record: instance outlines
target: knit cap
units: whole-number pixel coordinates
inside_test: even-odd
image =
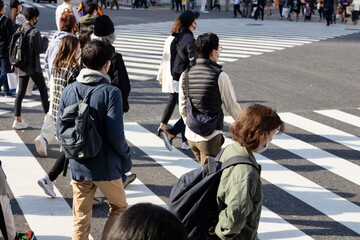
[[[94,25],[94,35],[98,36],[99,37],[104,37],[114,33],[114,26],[112,21],[107,15],[103,15],[96,18]]]

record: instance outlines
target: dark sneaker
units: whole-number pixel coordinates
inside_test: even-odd
[[[137,175],[136,177],[136,174],[130,173],[132,174],[126,175],[126,179],[127,180],[123,181],[124,188],[125,188],[136,179]]]
[[[30,231],[26,231],[28,232],[20,233],[16,233],[15,240],[32,240],[34,237],[34,232]]]

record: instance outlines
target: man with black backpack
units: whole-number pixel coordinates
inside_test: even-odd
[[[107,199],[111,207],[103,232],[104,234],[108,233],[115,220],[127,207],[125,192],[122,180],[122,174],[130,171],[132,164],[130,156],[130,149],[126,141],[124,132],[123,109],[122,99],[120,90],[111,84],[111,79],[107,73],[110,67],[113,50],[112,46],[104,41],[93,40],[85,45],[81,54],[81,58],[83,63],[86,68],[81,69],[77,81],[67,86],[62,93],[58,111],[58,115],[56,125],[56,133],[61,142],[66,144],[66,149],[65,154],[73,155],[70,159],[70,166],[72,179],[71,183],[73,190],[73,215],[74,221],[73,235],[72,239],[77,240],[88,239],[90,231],[93,197],[98,187]],[[103,141],[99,149],[95,145],[92,150],[98,150],[92,157],[86,157],[87,153],[83,150],[79,151],[73,146],[76,151],[72,151],[69,144],[71,140],[65,133],[70,131],[80,125],[79,121],[75,122],[75,117],[69,118],[67,113],[71,112],[70,106],[76,107],[76,103],[80,103],[78,99],[82,100],[89,105],[89,113],[92,119],[92,128],[96,128],[101,137],[94,140],[98,142]],[[91,139],[86,139],[90,136],[84,135],[85,146],[91,147],[89,143]]]
[[[4,1],[0,0],[0,88],[2,87],[6,97],[13,94],[9,91],[9,87],[7,81],[7,75],[10,71],[9,53],[8,50],[10,42],[11,37],[13,33],[13,24],[11,20],[5,16],[6,8],[5,10]]]
[[[21,109],[22,101],[25,95],[28,83],[31,78],[37,86],[40,93],[41,100],[43,109],[45,114],[49,111],[49,105],[47,89],[40,62],[40,54],[45,52],[48,46],[49,39],[45,36],[41,36],[40,31],[35,28],[35,26],[39,19],[39,10],[35,7],[25,9],[25,15],[26,21],[22,27],[13,35],[10,48],[10,62],[19,69],[19,83],[18,94],[16,95],[15,106],[15,119],[12,127],[15,129],[24,129],[29,126],[21,119]],[[21,43],[21,47],[17,49],[17,39]],[[19,52],[24,59],[18,59]],[[16,34],[19,30],[20,35]],[[22,38],[24,40],[19,40],[18,38]]]

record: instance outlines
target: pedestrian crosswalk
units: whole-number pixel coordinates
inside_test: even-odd
[[[196,31],[194,33],[195,37],[206,32],[211,32],[215,33],[219,36],[221,46],[224,48],[220,55],[219,63],[224,64],[259,55],[266,54],[319,41],[350,34],[360,32],[360,26],[353,26],[350,28],[342,24],[335,25],[330,28],[326,28],[323,24],[298,22],[276,21],[266,21],[259,24],[254,24],[254,19],[244,19],[234,22],[234,19],[203,19],[199,18]],[[116,39],[114,43],[115,49],[123,55],[125,63],[130,79],[139,81],[152,80],[156,77],[160,65],[164,43],[165,39],[169,36],[173,22],[162,22],[158,23],[152,23],[121,25],[115,27]],[[42,53],[41,60],[43,64],[44,55]]]
[[[299,112],[284,112],[278,114],[286,124],[285,134],[275,135],[269,150],[262,154],[255,154],[256,159],[263,166],[261,175],[264,189],[263,209],[259,229],[259,239],[360,239],[360,161],[360,109],[333,109]],[[36,183],[37,179],[45,174],[41,165],[22,141],[15,131],[0,131],[0,156],[11,188],[29,225],[38,234],[37,239],[50,239],[49,236],[60,236],[69,237],[71,232],[71,209],[62,199],[60,190],[56,190],[59,197],[55,199],[46,198]],[[149,125],[132,122],[125,122],[125,136],[132,149],[134,165],[132,171],[138,175],[137,179],[127,187],[126,192],[129,206],[140,202],[150,202],[165,207],[173,183],[183,174],[200,166],[194,161],[191,152],[175,148],[171,153],[166,149],[163,142]],[[27,168],[27,174],[19,176],[18,172],[19,166]],[[230,125],[233,121],[231,117],[225,117],[225,122]],[[93,239],[98,239],[97,231],[92,231]],[[226,137],[225,146],[234,141]],[[179,141],[175,140],[174,147],[180,147]],[[146,158],[146,164],[137,160]],[[54,227],[61,222],[62,229]],[[162,175],[171,176],[170,180]]]

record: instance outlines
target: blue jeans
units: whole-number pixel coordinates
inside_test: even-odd
[[[11,69],[9,58],[9,56],[7,52],[2,54],[4,55],[1,57],[0,58],[0,66],[1,64],[0,73],[0,87],[3,86],[3,89],[5,93],[7,93],[9,92],[9,88],[7,80],[7,73],[9,73]]]

